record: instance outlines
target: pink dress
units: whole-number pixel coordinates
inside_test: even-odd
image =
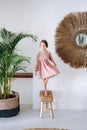
[[[45,79],[45,78],[54,76],[58,74],[59,72],[59,70],[57,68],[55,63],[51,54],[52,53],[46,50],[45,52],[41,51],[37,54],[35,68],[34,66],[35,70],[35,71],[39,71],[39,76],[41,79]]]

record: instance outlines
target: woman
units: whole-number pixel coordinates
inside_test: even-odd
[[[35,74],[36,76],[38,71],[39,73],[39,77],[42,79],[45,91],[45,96],[47,96],[47,83],[49,79],[50,78],[57,75],[59,72],[59,70],[57,68],[52,56],[50,51],[47,50],[48,44],[46,40],[42,40],[40,43],[41,51],[39,52],[38,53],[36,57],[36,63],[34,69],[35,67]]]

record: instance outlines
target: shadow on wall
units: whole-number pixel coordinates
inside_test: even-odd
[[[71,99],[73,102],[71,104],[71,108],[75,108],[74,107],[77,109],[87,109],[87,72],[85,71],[86,72],[83,71],[82,73],[78,73],[74,79],[74,81],[72,85],[72,95]]]
[[[67,73],[67,74],[64,75],[60,74],[59,77],[57,76],[50,79],[48,83],[48,89],[51,89],[53,91],[53,95],[54,99],[53,104],[54,109],[87,109],[87,84],[86,80],[87,82],[86,76],[87,78],[87,74],[86,72],[81,70],[82,71],[80,71],[76,74],[77,73],[72,73],[71,75]]]

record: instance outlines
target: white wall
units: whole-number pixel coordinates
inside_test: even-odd
[[[32,79],[28,78],[17,78],[13,81],[13,85],[11,89],[14,91],[15,91],[19,92],[20,96],[20,104],[27,104],[31,107],[33,100],[32,96],[33,86]]]
[[[82,0],[69,0],[71,1],[65,0],[14,0],[16,1],[10,0],[0,0],[0,27],[4,27],[4,26],[8,29],[12,31],[20,32],[21,31],[25,32],[32,33],[38,36],[38,42],[33,44],[32,40],[26,39],[22,40],[20,44],[18,45],[18,49],[20,49],[24,55],[29,56],[32,58],[32,63],[28,68],[28,72],[33,72],[33,68],[35,57],[37,53],[39,50],[39,44],[40,40],[44,39],[48,39],[47,40],[49,44],[49,50],[51,51],[60,71],[59,75],[55,77],[50,79],[48,83],[48,89],[52,89],[54,96],[54,100],[53,104],[54,108],[59,109],[87,109],[87,84],[86,80],[87,74],[87,69],[75,69],[64,63],[55,53],[55,47],[54,49],[55,40],[54,35],[55,37],[55,30],[58,24],[63,18],[64,16],[70,12],[81,11],[86,11],[87,6],[87,2],[86,0],[80,1]],[[38,109],[40,104],[39,101],[39,91],[43,88],[41,80],[40,80],[35,75],[33,79],[17,79],[14,81],[12,89],[14,89],[18,90],[21,96],[21,104],[32,104],[33,102],[33,107],[34,109]]]

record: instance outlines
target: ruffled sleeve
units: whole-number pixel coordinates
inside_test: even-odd
[[[49,57],[50,59],[54,64],[56,67],[56,64],[52,56],[51,52],[49,52]]]
[[[35,71],[39,71],[39,53],[38,53],[35,60],[35,66],[34,67]]]

